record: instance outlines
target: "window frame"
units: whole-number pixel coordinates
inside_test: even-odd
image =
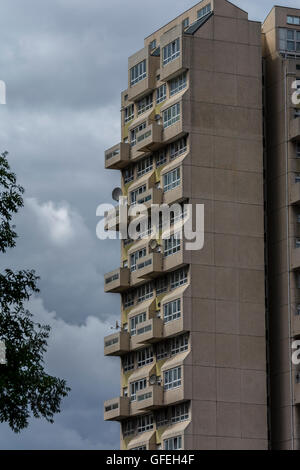
[[[130,69],[130,87],[132,87],[147,77],[147,68],[146,59],[145,59],[134,66]]]

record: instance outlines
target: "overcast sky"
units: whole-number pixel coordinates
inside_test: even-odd
[[[103,339],[119,314],[119,296],[103,294],[103,274],[119,266],[119,241],[98,241],[95,232],[97,221],[95,213],[98,203],[111,202],[111,190],[120,183],[118,172],[104,170],[103,151],[120,141],[120,92],[127,87],[127,57],[143,47],[143,38],[197,2],[190,0],[48,0],[2,0],[0,19],[0,80],[5,80],[7,87],[7,105],[0,105],[0,151],[9,150],[12,167],[25,189],[25,207],[16,220],[19,237],[17,247],[6,256],[1,256],[1,267],[34,268],[41,277],[39,296],[31,301],[31,309],[37,319],[52,326],[52,330],[47,357],[47,368],[50,373],[67,379],[72,390],[68,398],[63,401],[61,414],[57,416],[53,425],[34,419],[27,430],[16,436],[5,424],[0,424],[0,449],[111,449],[119,447],[119,424],[103,422],[103,400],[119,396],[119,362],[117,358],[103,358]],[[236,0],[235,4],[249,12],[249,19],[262,21],[274,4],[271,0]],[[285,6],[297,6],[297,1],[286,1]]]

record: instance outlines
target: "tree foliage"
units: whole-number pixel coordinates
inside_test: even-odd
[[[0,273],[0,339],[5,341],[7,364],[0,366],[0,422],[7,422],[14,432],[19,432],[28,426],[30,417],[43,418],[52,423],[54,415],[60,411],[61,400],[68,394],[69,389],[64,380],[48,375],[44,368],[44,355],[46,351],[50,330],[49,326],[40,324],[34,321],[33,316],[27,308],[26,304],[32,295],[39,292],[37,285],[38,278],[33,270],[23,270],[15,272],[9,268]],[[9,153],[5,152],[0,155],[0,253],[4,253],[16,245],[17,234],[11,220],[23,205],[23,197],[24,189],[17,183],[16,176],[11,170],[7,158]]]

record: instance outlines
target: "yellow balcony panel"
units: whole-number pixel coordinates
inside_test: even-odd
[[[148,279],[154,278],[163,272],[163,257],[162,253],[152,253],[139,260],[137,266],[137,275],[139,278]]]
[[[294,183],[291,185],[290,194],[290,203],[294,205],[299,205],[300,203],[300,183]]]
[[[137,392],[136,397],[136,403],[135,405],[136,411],[143,410],[153,410],[161,408],[163,405],[163,396],[164,392],[161,385],[155,384],[156,385],[151,385],[141,391]]]
[[[139,324],[136,331],[136,339],[137,343],[141,343],[143,344],[150,343],[154,343],[161,340],[163,336],[163,321],[159,318],[152,318]]]
[[[105,169],[122,169],[130,163],[130,144],[122,142],[109,149],[105,151]]]
[[[130,272],[128,268],[123,268],[121,267],[109,273],[107,273],[104,277],[104,290],[105,292],[116,293],[120,293],[129,288],[130,284]]]
[[[291,120],[290,123],[290,140],[295,141],[300,141],[300,117],[298,117],[296,118]]]
[[[136,133],[136,143],[132,150],[135,154],[138,152],[151,152],[161,147],[163,138],[162,137],[163,129],[162,125],[155,122],[151,122],[153,123],[148,124],[145,128]]]
[[[151,52],[147,46],[142,49],[128,58],[128,101],[136,101],[148,94],[155,89],[156,85],[156,72],[160,66],[160,61],[159,56],[155,56],[151,54]],[[137,72],[133,78],[132,74],[132,69],[137,66],[141,68]]]
[[[191,37],[187,36],[184,36],[183,31],[181,24],[179,24],[163,34],[160,39],[161,57],[160,73],[160,77],[162,81],[167,81],[171,79],[185,70],[189,69],[190,65],[190,57]],[[164,56],[164,47],[166,46],[178,40],[179,49],[173,56],[168,59]]]
[[[292,269],[296,270],[300,268],[300,248],[296,248],[292,250],[291,261]]]
[[[123,330],[116,333],[110,335],[104,338],[104,356],[120,356],[130,351],[130,336],[128,332]]]
[[[122,420],[130,416],[130,401],[128,397],[116,397],[118,398],[108,400],[104,402],[104,420],[106,421],[110,420],[111,421],[117,421]]]

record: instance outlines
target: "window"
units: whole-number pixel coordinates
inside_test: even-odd
[[[161,427],[167,425],[169,421],[168,416],[168,411],[167,409],[163,409],[159,411],[156,416],[156,423],[157,427]]]
[[[173,389],[177,387],[181,386],[181,367],[177,367],[172,369],[171,369],[164,372],[164,389],[167,390]]]
[[[156,103],[158,104],[166,100],[166,84],[162,84],[156,91]]]
[[[165,358],[169,356],[169,350],[168,343],[166,342],[160,342],[162,343],[158,343],[156,347],[156,356],[157,360],[160,360]]]
[[[124,184],[126,184],[132,181],[133,181],[134,177],[134,167],[133,166],[126,168],[123,172]]]
[[[163,48],[163,66],[167,65],[170,62],[176,59],[180,54],[180,41],[178,37],[175,41],[173,41],[167,45]]]
[[[300,31],[289,29],[279,28],[279,36],[280,50],[290,52],[300,52]]]
[[[135,128],[131,130],[130,134],[131,138],[130,139],[130,143],[132,147],[136,145],[136,134],[142,130],[146,128],[146,122],[144,122]]]
[[[171,144],[170,145],[170,158],[173,159],[179,156],[187,151],[187,139],[188,138],[185,137],[181,138]]]
[[[300,158],[300,142],[297,142],[296,147],[296,158]]]
[[[130,193],[130,203],[131,205],[135,205],[138,196],[146,191],[146,185],[143,185],[141,186],[135,190],[131,192]]]
[[[130,384],[130,399],[131,401],[135,401],[136,399],[136,393],[146,388],[147,386],[147,382],[146,378],[144,378],[142,379],[137,381]]]
[[[170,95],[172,96],[176,94],[185,88],[187,84],[187,76],[186,72],[176,77],[170,81]]]
[[[181,314],[181,299],[177,299],[175,300],[167,303],[163,305],[164,319],[164,323],[168,323],[169,322],[177,319],[180,318]]]
[[[131,419],[131,420],[124,421],[122,424],[122,432],[124,437],[135,433],[135,421]]]
[[[300,273],[298,272],[297,271],[296,278],[296,285],[299,290],[300,288]]]
[[[290,24],[296,25],[300,25],[300,17],[294,16],[287,16],[287,23]]]
[[[171,273],[171,290],[179,287],[187,283],[188,279],[188,272],[187,268],[183,268]]]
[[[151,282],[143,285],[138,288],[138,302],[142,302],[152,297],[153,297],[153,286],[152,282]]]
[[[176,103],[164,111],[163,112],[163,124],[164,128],[166,128],[172,125],[178,121],[180,120],[180,103]]]
[[[152,347],[148,347],[139,351],[138,352],[138,367],[141,367],[145,365],[150,364],[153,362],[153,351]]]
[[[152,93],[150,94],[139,101],[138,101],[137,105],[138,109],[138,115],[142,114],[143,113],[149,109],[152,108],[153,104],[153,95]]]
[[[204,16],[210,12],[211,12],[211,4],[209,4],[199,10],[197,13],[197,15],[198,19],[202,18]]]
[[[139,82],[140,81],[146,78],[146,60],[144,60],[138,64],[132,68],[131,67],[130,74],[130,86],[132,86]]]
[[[172,255],[176,253],[181,250],[181,245],[180,232],[175,233],[177,234],[172,234],[169,239],[165,239],[164,242],[164,256],[166,257]]]
[[[131,451],[142,451],[147,450],[146,446],[141,446],[133,448],[132,447]]]
[[[188,403],[183,403],[183,404],[172,406],[171,419],[172,423],[175,423],[187,420],[188,418],[189,420],[189,408]]]
[[[130,319],[130,333],[132,336],[136,335],[136,329],[138,325],[138,324],[142,323],[146,321],[146,312],[143,312],[131,318]]]
[[[295,242],[295,246],[296,248],[300,248],[300,238],[296,238]]]
[[[168,278],[165,276],[158,279],[157,278],[156,285],[156,295],[162,294],[168,290]]]
[[[171,339],[171,355],[174,355],[188,350],[188,335],[186,334],[184,335],[178,336],[174,338]]]
[[[189,25],[189,18],[186,18],[182,21],[182,25],[184,29],[188,27]]]
[[[163,178],[164,184],[164,188],[163,186],[164,192],[166,192],[170,190],[171,190],[180,185],[181,180],[180,177],[180,169],[179,167],[165,174]]]
[[[130,268],[131,272],[132,272],[136,271],[137,267],[137,264],[138,260],[146,256],[146,248],[144,248],[135,252],[130,255]]]
[[[138,425],[137,429],[138,433],[140,433],[148,431],[153,429],[153,415],[145,415],[147,416],[142,416],[138,417]]]
[[[131,292],[124,293],[122,297],[123,305],[124,308],[127,308],[133,305],[134,305],[134,293],[133,291]]]
[[[149,45],[150,50],[152,50],[156,48],[156,39],[155,39],[151,41]]]
[[[132,104],[125,108],[124,115],[124,122],[126,123],[130,121],[134,118],[134,105]]]
[[[294,108],[294,118],[296,118],[300,117],[300,109],[298,108]]]
[[[300,305],[299,303],[296,307],[296,315],[300,315]]]
[[[180,436],[175,436],[177,437],[170,438],[163,441],[164,445],[164,450],[178,450],[182,449],[182,437]]]
[[[124,372],[126,372],[134,369],[134,354],[128,354],[124,356],[122,360],[122,364]]]
[[[137,176],[140,177],[149,172],[153,169],[153,157],[151,156],[149,156],[145,158],[138,162]]]
[[[300,181],[300,173],[296,173],[295,176],[295,183],[299,183]]]
[[[163,150],[159,150],[156,155],[156,167],[158,167],[162,165],[167,161],[166,151],[164,148]]]

